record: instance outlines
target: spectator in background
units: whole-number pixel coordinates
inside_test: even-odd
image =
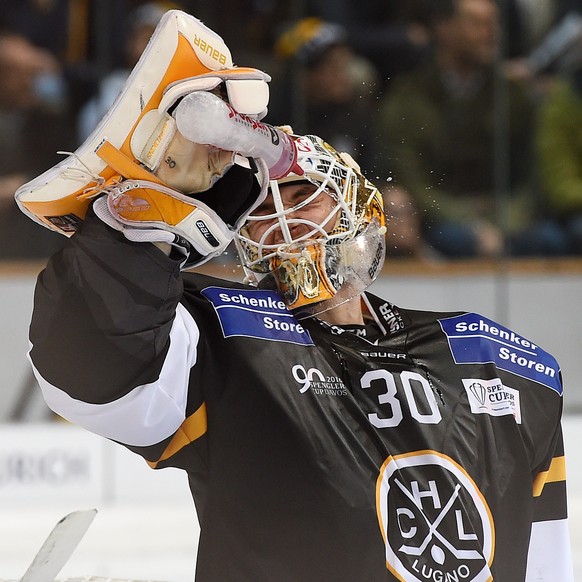
[[[41,82],[48,77],[59,78],[60,65],[48,51],[38,48],[23,36],[5,31],[0,33],[0,259],[24,259],[49,257],[62,243],[62,237],[47,230],[40,229],[19,211],[14,201],[14,192],[23,183],[49,168],[60,160],[56,150],[73,148],[72,124],[67,114],[66,104],[52,98],[48,99]]]
[[[12,0],[0,0],[0,26],[23,36],[36,46],[48,51],[55,57],[61,60],[65,58],[68,49],[69,39],[70,14],[72,9],[70,0],[20,0],[16,2]]]
[[[500,86],[495,67],[498,49],[498,10],[494,0],[432,0],[434,59],[395,81],[380,107],[380,133],[386,149],[378,164],[385,174],[393,173],[396,182],[409,190],[423,216],[423,234],[434,249],[448,257],[497,256],[505,250],[518,254],[561,253],[559,242],[534,228],[536,205],[530,182],[530,149],[535,110],[525,88],[513,81],[503,81],[507,102],[507,135],[501,136],[497,124],[501,111],[497,109],[496,92]],[[503,143],[500,138],[508,139],[508,199],[503,201],[503,230],[498,224],[498,192],[500,185],[496,172],[496,149]]]
[[[541,44],[546,36],[557,21],[562,16],[561,11],[563,0],[506,0],[499,4],[501,22],[504,26],[505,56],[509,59],[517,59],[526,57]]]
[[[426,24],[427,5],[433,0],[367,0],[363,2],[355,2],[351,0],[313,0],[306,3],[309,14],[319,17],[323,20],[341,25],[345,30],[347,42],[357,53],[370,61],[379,73],[381,90],[385,90],[396,77],[413,69],[430,53],[430,40]]]
[[[541,107],[536,139],[539,162],[541,181],[547,197],[548,214],[558,220],[569,252],[578,255],[582,255],[582,73],[582,58],[575,69],[556,81]],[[577,41],[582,48],[582,36]]]
[[[273,72],[273,60],[270,52],[282,33],[294,23],[305,17],[315,17],[322,21],[339,25],[343,28],[347,43],[359,55],[371,62],[379,73],[379,90],[391,79],[419,63],[429,49],[429,37],[424,23],[425,7],[432,0],[367,0],[361,3],[350,0],[308,0],[301,2],[290,2],[286,0],[223,0],[219,2],[201,2],[194,0],[181,0],[180,4],[189,12],[204,21],[207,25],[220,27],[221,33],[239,62],[253,62],[265,71]]]
[[[167,2],[148,2],[134,9],[128,16],[128,31],[124,47],[125,60],[120,67],[116,68],[100,81],[96,94],[80,109],[78,117],[78,139],[79,143],[83,142],[90,134],[108,110],[123,87],[132,69],[139,59],[158,23],[163,14],[170,9],[178,7],[174,4]]]
[[[23,36],[36,46],[47,50],[62,64],[66,78],[69,108],[72,115],[76,115],[81,105],[94,94],[97,81],[105,75],[115,63],[121,62],[123,43],[119,41],[127,36],[126,17],[131,5],[135,5],[135,0],[17,0],[0,0],[0,26]]]
[[[438,259],[438,255],[427,245],[422,236],[421,219],[415,204],[409,193],[403,188],[393,184],[389,184],[383,188],[381,192],[384,200],[384,209],[388,226],[386,234],[386,260],[405,258],[409,259],[428,260]]]
[[[505,72],[509,77],[527,81],[533,94],[541,101],[546,97],[556,76],[571,69],[572,65],[580,59],[582,49],[576,39],[580,36],[582,29],[582,6],[579,0],[513,0],[503,4],[507,29],[505,36],[507,58],[504,64]]]
[[[316,134],[333,143],[341,150],[350,153],[364,169],[369,165],[368,149],[373,127],[369,110],[375,102],[376,94],[377,73],[371,63],[356,54],[347,42],[346,32],[341,26],[310,17],[298,21],[281,35],[276,45],[276,52],[283,60],[283,69],[273,75],[270,111],[265,121],[275,125],[292,124],[295,132]]]

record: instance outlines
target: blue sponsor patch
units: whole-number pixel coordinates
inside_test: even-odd
[[[224,288],[220,287],[209,287],[204,289],[202,293],[214,307],[219,318],[223,332],[224,337],[241,336],[307,345],[314,345],[309,333],[294,317],[278,294],[274,291]]]
[[[532,342],[504,327],[482,316],[470,313],[438,321],[448,340],[453,357],[456,363],[494,363],[498,368],[532,380],[550,388],[562,395],[562,386],[559,373],[560,368],[555,358]]]

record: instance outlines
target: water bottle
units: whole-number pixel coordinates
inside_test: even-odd
[[[174,114],[178,131],[187,139],[196,143],[212,145],[230,151],[234,151],[247,157],[262,158],[268,167],[270,179],[276,180],[285,176],[292,172],[301,175],[303,171],[297,162],[297,149],[294,140],[288,135],[274,127],[237,112],[228,104],[217,96],[205,91],[197,91],[185,96],[178,105]]]

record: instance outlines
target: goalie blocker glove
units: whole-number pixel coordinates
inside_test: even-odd
[[[262,202],[267,193],[268,171],[263,161],[234,155],[234,163],[212,187],[193,196],[184,194],[163,184],[142,180],[126,180],[110,183],[103,191],[104,195],[95,200],[93,207],[95,214],[109,226],[123,233],[126,238],[134,242],[166,243],[172,246],[171,256],[180,260],[182,269],[198,266],[223,253],[232,240],[237,228],[244,223],[248,214]]]

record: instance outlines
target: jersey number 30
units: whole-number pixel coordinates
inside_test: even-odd
[[[417,372],[405,371],[398,374],[411,416],[420,423],[427,424],[436,424],[440,422],[442,417],[432,389],[427,379]],[[378,400],[384,415],[380,416],[377,412],[368,414],[368,418],[372,425],[378,428],[389,428],[398,426],[403,419],[402,405],[397,396],[398,392],[395,374],[382,369],[365,372],[361,379],[361,388],[366,389],[371,387],[373,382],[383,382],[385,386],[385,392],[378,394]]]

